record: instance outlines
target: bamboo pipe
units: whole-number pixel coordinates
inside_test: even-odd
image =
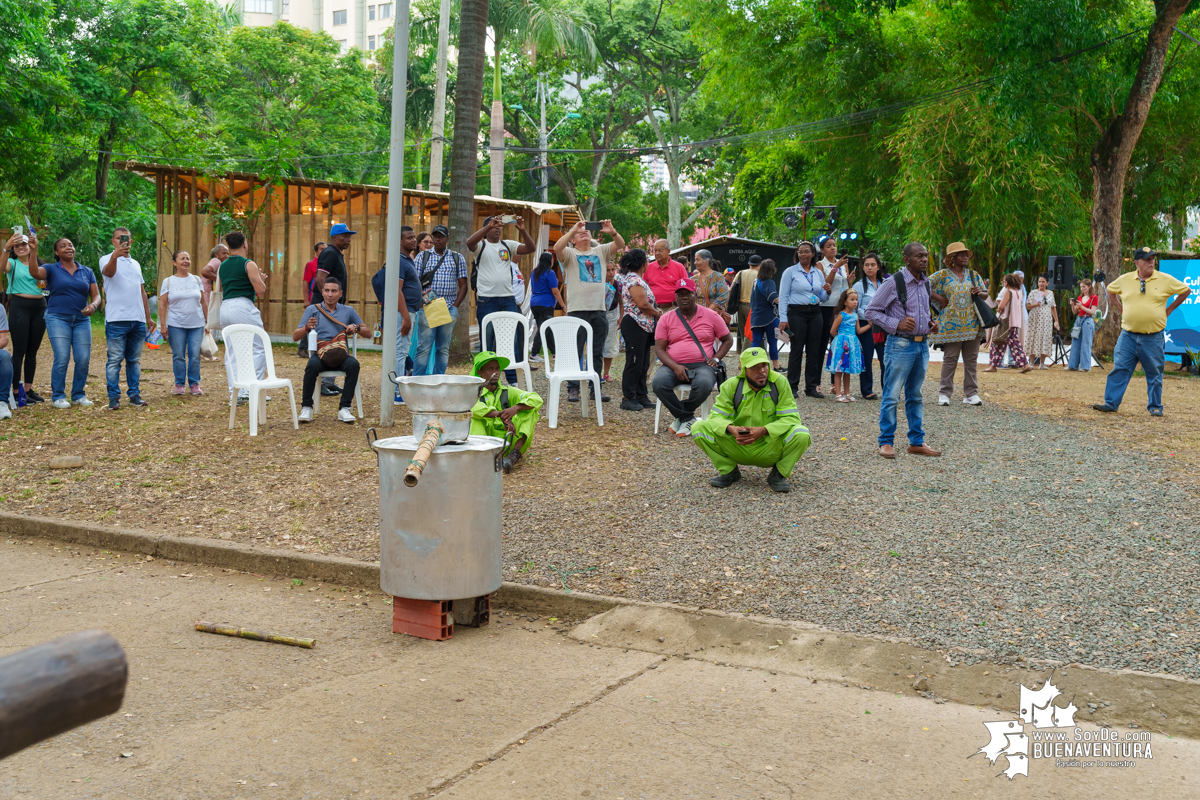
[[[315,639],[310,638],[296,637],[280,634],[264,633],[238,627],[211,623],[203,621],[197,621],[194,626],[196,631],[206,632],[260,641],[296,646],[311,649],[315,644]]]
[[[444,431],[441,425],[434,423],[429,423],[418,447],[413,457],[410,461],[403,480],[406,486],[411,487],[416,486],[424,468],[433,451],[440,441],[441,436]]]

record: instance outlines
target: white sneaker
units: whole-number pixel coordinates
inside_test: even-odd
[[[529,358],[530,363],[535,363],[537,364],[544,363],[543,357],[539,355],[534,355]]]
[[[670,431],[674,433],[678,434],[681,425],[681,421],[675,418],[671,423],[669,427]]]
[[[13,416],[7,402],[0,402],[0,419],[9,419]]]
[[[95,404],[87,398],[83,397],[78,401],[74,401],[73,404],[82,407],[91,407]]]
[[[939,395],[938,400],[938,406],[950,406],[950,397],[943,395]]]
[[[693,419],[685,422],[680,425],[676,432],[676,436],[683,437],[690,436],[693,423],[697,420]]]
[[[61,409],[68,409],[71,407],[71,403],[64,398],[62,398],[53,401],[53,407]]]
[[[303,406],[298,417],[298,421],[302,423],[310,423],[313,419],[313,409],[308,406]]]
[[[356,422],[356,418],[350,408],[342,408],[338,410],[337,419],[342,422],[352,424]]]
[[[983,402],[981,398],[977,394],[971,396],[964,399],[962,403],[975,406],[980,406]]]

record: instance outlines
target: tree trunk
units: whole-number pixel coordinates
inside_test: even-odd
[[[1156,0],[1157,17],[1150,30],[1145,50],[1122,112],[1109,125],[1093,149],[1091,156],[1091,168],[1093,176],[1093,205],[1091,221],[1095,270],[1103,272],[1110,282],[1121,273],[1121,232],[1124,189],[1132,153],[1148,117],[1155,94],[1161,82],[1167,50],[1176,24],[1192,0]],[[1120,327],[1117,313],[1110,313],[1095,334],[1094,353],[1110,355],[1119,335]]]
[[[451,159],[449,210],[450,248],[461,253],[465,251],[465,242],[474,228],[474,202],[478,155],[479,123],[486,56],[485,49],[489,0],[462,0],[458,49],[459,53]],[[470,353],[468,302],[463,302],[451,345],[451,358],[457,362],[468,360]]]
[[[110,121],[108,129],[99,139],[96,170],[96,178],[95,185],[97,202],[106,202],[108,193],[108,179],[112,157],[111,150],[114,143],[117,130],[116,119]]]
[[[490,124],[490,194],[501,199],[504,195],[504,165],[505,161],[504,140],[504,110],[501,80],[501,51],[497,41],[494,66],[493,95]]]
[[[1187,206],[1177,204],[1172,208],[1171,217],[1171,245],[1173,250],[1178,252],[1183,250],[1183,239],[1186,228],[1187,218]]]
[[[681,207],[682,203],[681,193],[678,176],[668,160],[668,216],[667,239],[670,249],[675,249],[680,246],[682,223]]]
[[[442,190],[443,141],[445,129],[448,40],[449,30],[450,0],[441,0],[436,65],[435,102],[432,123],[432,136],[429,186],[431,191],[438,192]]]

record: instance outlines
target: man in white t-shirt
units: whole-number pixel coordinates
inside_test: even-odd
[[[555,254],[563,268],[568,315],[586,321],[592,328],[592,348],[590,364],[598,373],[601,368],[608,325],[605,300],[607,263],[625,247],[625,240],[613,227],[611,220],[602,220],[600,231],[612,237],[612,242],[593,246],[591,235],[583,221],[578,222],[554,244]],[[579,383],[571,380],[568,384],[568,401],[575,402],[579,401]],[[581,330],[577,343],[578,351],[582,357],[586,344],[586,334]],[[610,397],[602,394],[602,402],[608,402]]]
[[[523,217],[518,216],[512,219],[522,242],[502,239],[503,217],[493,216],[486,219],[483,227],[468,238],[465,246],[473,255],[477,271],[476,296],[477,322],[481,325],[480,336],[482,350],[491,351],[496,350],[494,334],[490,328],[486,332],[482,330],[482,320],[490,313],[503,311],[521,313],[513,293],[511,266],[519,257],[536,251],[536,244],[526,230]],[[511,385],[516,385],[517,375],[516,370],[505,370],[506,380]],[[524,342],[518,331],[518,338],[515,344],[517,353],[523,352]]]
[[[112,238],[113,252],[100,258],[99,265],[104,279],[103,286],[106,301],[105,312],[105,331],[107,347],[106,379],[110,411],[120,408],[120,389],[119,385],[121,361],[125,360],[128,396],[131,405],[141,407],[148,405],[140,396],[140,360],[146,336],[155,329],[139,263],[129,256],[132,238],[129,229],[121,227],[115,230]]]

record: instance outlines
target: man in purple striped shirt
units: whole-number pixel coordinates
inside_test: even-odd
[[[929,334],[937,332],[937,323],[931,314],[929,284],[926,279],[929,257],[927,249],[920,242],[912,242],[904,247],[903,256],[905,268],[883,283],[864,312],[867,319],[888,332],[884,358],[883,394],[880,410],[879,454],[887,459],[895,458],[894,441],[900,392],[904,390],[910,454],[936,457],[942,454],[924,444],[922,387],[929,359]],[[903,281],[906,296],[903,303],[897,293],[896,281]]]

